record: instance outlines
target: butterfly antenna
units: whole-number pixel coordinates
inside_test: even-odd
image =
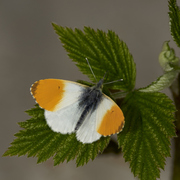
[[[105,83],[103,84],[110,84],[116,82],[123,81],[123,79],[119,79],[117,80]],[[105,75],[104,75],[103,79],[108,76],[109,71],[106,71]]]
[[[105,83],[103,84],[110,84],[116,82],[123,81],[123,79],[118,79],[120,80],[117,80]]]
[[[93,71],[87,58],[85,58],[87,62],[92,73],[97,83],[97,81],[96,77]]]
[[[105,77],[107,78],[108,71],[106,71],[103,78],[102,78],[104,81]]]

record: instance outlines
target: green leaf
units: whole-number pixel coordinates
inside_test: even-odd
[[[146,87],[138,89],[140,90],[138,91],[145,92],[157,92],[162,90],[166,88],[171,86],[174,81],[179,73],[179,70],[171,70],[173,71],[166,72],[155,81],[151,83],[151,84]]]
[[[84,32],[79,29],[72,30],[71,28],[66,28],[59,26],[55,24],[52,24],[62,43],[64,47],[69,54],[68,54],[71,59],[76,62],[77,67],[78,66],[82,73],[86,74],[94,83],[95,80],[85,59],[87,58],[98,80],[102,78],[107,71],[108,73],[106,78],[106,82],[109,82],[121,79],[123,79],[123,81],[105,85],[109,88],[114,89],[131,90],[134,88],[135,84],[136,73],[135,64],[126,44],[122,41],[119,38],[114,32],[110,30],[106,33],[100,30],[95,31],[95,30],[89,27],[84,27]]]
[[[178,47],[180,47],[180,10],[176,3],[176,0],[170,0],[169,3],[169,12],[170,22],[171,34]]]
[[[169,41],[165,41],[163,44],[162,50],[159,55],[159,62],[162,68],[165,72],[172,71],[174,69],[173,66],[178,66],[179,64],[179,59],[180,58],[176,57],[175,52],[173,48],[170,48],[169,43]]]
[[[171,101],[165,94],[158,92],[151,93],[147,93],[135,91],[127,96],[122,106],[123,111],[125,116],[125,126],[122,132],[118,136],[118,142],[121,147],[124,154],[125,161],[129,161],[131,170],[136,177],[137,175],[140,180],[155,180],[160,177],[160,168],[164,170],[165,160],[166,157],[170,156],[170,138],[176,136],[175,130],[173,122],[175,120],[173,115],[175,108]]]
[[[58,165],[60,163],[65,161],[65,160],[69,161],[77,157],[76,162],[77,166],[81,166],[88,162],[91,158],[93,160],[101,151],[101,154],[108,144],[111,137],[103,137],[99,140],[91,144],[83,144],[76,140],[75,133],[69,134],[62,134],[54,132],[48,127],[44,118],[44,110],[36,106],[37,107],[27,111],[28,114],[32,116],[32,118],[24,122],[20,122],[19,125],[24,129],[14,135],[18,138],[13,141],[8,149],[3,156],[13,156],[17,155],[19,156],[26,155],[29,157],[34,157],[34,156],[38,158],[37,162],[39,163],[45,161],[54,155],[54,165]]]

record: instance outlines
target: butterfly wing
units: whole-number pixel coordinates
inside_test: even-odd
[[[44,79],[42,80],[36,81],[31,87],[30,92],[31,90],[31,93],[40,107],[46,110],[54,112],[61,108],[68,106],[72,104],[78,100],[78,98],[86,87],[86,86],[70,81],[63,80],[57,79]]]
[[[99,139],[102,135],[105,136],[111,135],[117,133],[121,131],[124,126],[124,116],[121,110],[117,104],[111,99],[105,95],[103,93],[102,99],[96,110],[91,113],[88,114],[83,123],[80,127],[76,133],[77,139],[82,142],[85,143],[91,143]]]
[[[97,110],[93,111],[93,113],[89,113],[86,117],[84,121],[78,130],[77,129],[76,135],[77,139],[82,142],[85,143],[91,143],[99,139],[102,135],[97,132],[96,129],[96,123],[97,119],[96,118],[97,114]]]
[[[114,134],[119,132],[123,129],[125,121],[124,122],[124,117],[123,113],[119,107],[112,99],[105,95],[104,95],[101,103],[97,110],[97,114],[96,119],[97,117],[96,126],[96,131],[100,134],[104,136],[106,136]]]
[[[79,109],[79,103],[78,101],[70,105],[60,109],[55,112],[45,110],[45,113],[44,113],[46,121],[49,126],[54,132],[58,132],[64,134],[75,132],[75,128],[78,121],[82,113],[82,110]]]
[[[80,96],[87,87],[78,83],[73,82],[64,80],[56,79],[43,79],[45,80],[40,80],[34,83],[31,88],[31,93],[41,108],[45,109],[45,113],[44,113],[47,123],[53,131],[62,133],[64,134],[73,132],[81,114],[83,110],[79,109],[79,103],[78,101]]]

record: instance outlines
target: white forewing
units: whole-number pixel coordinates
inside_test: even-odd
[[[63,94],[63,98],[60,101],[56,106],[56,110],[63,108],[75,103],[77,100],[78,102],[79,97],[83,92],[83,91],[86,87],[86,86],[78,84],[78,83],[73,82],[69,81],[65,81],[65,86]]]

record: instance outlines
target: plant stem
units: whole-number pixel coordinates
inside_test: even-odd
[[[175,114],[176,118],[175,127],[176,125],[176,131],[177,137],[173,140],[175,140],[175,147],[174,156],[173,171],[172,180],[180,180],[180,74],[179,74],[177,79],[175,81],[170,88],[170,89],[172,93],[175,105],[177,110]]]

